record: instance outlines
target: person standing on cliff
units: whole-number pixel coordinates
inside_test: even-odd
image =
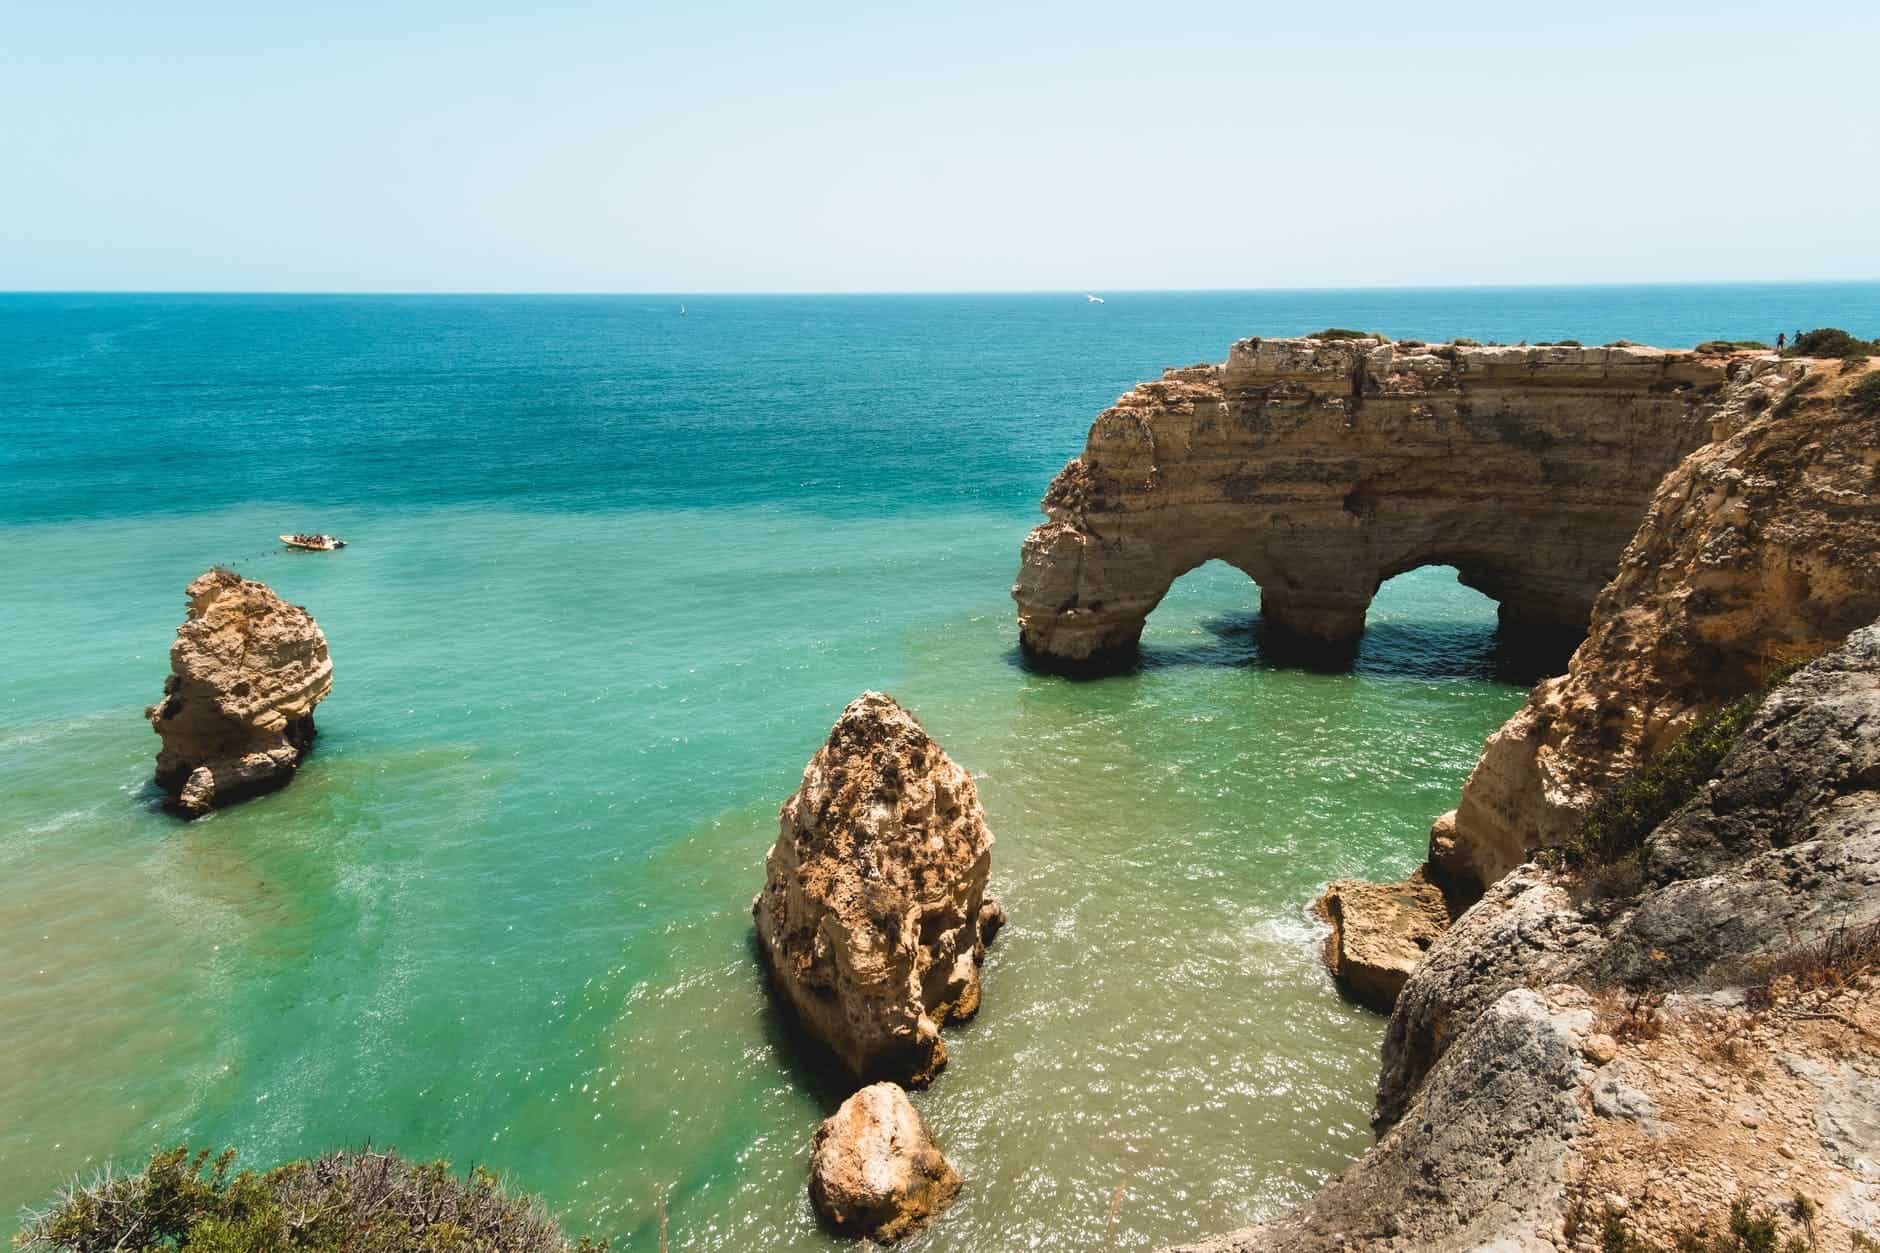
[[[1785,335],[1779,332],[1776,341],[1776,349],[1779,351],[1783,349],[1785,345]]]

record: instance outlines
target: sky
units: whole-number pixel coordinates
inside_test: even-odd
[[[892,4],[353,3],[302,4],[0,0],[0,290],[675,292],[1105,290],[1880,278],[1880,3],[1853,0],[1793,4],[1381,3]]]

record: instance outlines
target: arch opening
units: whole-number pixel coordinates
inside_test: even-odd
[[[1553,624],[1528,621],[1496,592],[1507,593],[1507,585],[1490,570],[1433,560],[1414,564],[1380,580],[1367,612],[1357,658],[1359,670],[1438,676],[1468,676],[1525,686],[1562,671],[1585,632]]]

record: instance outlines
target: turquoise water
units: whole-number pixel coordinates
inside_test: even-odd
[[[1657,340],[1766,336],[1795,322],[1880,326],[1880,285],[1861,286],[1115,296],[1101,308],[1071,297],[684,298],[511,299],[0,296],[0,882],[0,1204],[10,1215],[67,1176],[180,1138],[237,1144],[253,1164],[362,1140],[498,1167],[619,1248],[654,1249],[663,1194],[676,1250],[827,1249],[802,1192],[809,1134],[843,1093],[804,1066],[763,991],[749,945],[749,909],[781,802],[842,704],[868,686],[895,692],[980,780],[1010,925],[988,962],[981,1018],[950,1035],[953,1064],[917,1101],[969,1186],[921,1249],[1139,1248],[1260,1217],[1297,1200],[1363,1149],[1380,1020],[1342,1002],[1322,975],[1306,904],[1329,877],[1402,874],[1492,730],[1521,698],[1497,658],[1492,605],[1431,568],[1387,584],[1351,674],[1279,670],[1258,654],[1251,584],[1219,565],[1188,575],[1151,620],[1140,671],[1083,684],[1030,673],[1016,660],[1008,589],[1037,496],[1105,402],[1163,365],[1222,356],[1233,337],[1359,324],[1403,335]],[[185,826],[159,813],[147,780],[156,743],[139,714],[159,692],[185,581],[218,560],[271,583],[322,622],[337,666],[316,753],[290,789]],[[284,554],[267,542],[287,529],[333,529],[355,542],[339,555]]]

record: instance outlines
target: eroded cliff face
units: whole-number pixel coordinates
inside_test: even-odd
[[[768,856],[766,882],[752,905],[760,947],[778,987],[808,1029],[858,1076],[924,1084],[947,1062],[940,1025],[971,1016],[980,1004],[979,964],[1004,915],[986,892],[993,841],[970,774],[951,760],[908,712],[886,695],[868,691],[847,707],[805,770],[801,787],[782,805],[779,835]]]
[[[1880,625],[1870,626],[1789,679],[1766,700],[1699,795],[1645,838],[1638,891],[1609,899],[1563,873],[1529,865],[1504,877],[1437,941],[1409,979],[1390,1022],[1378,1095],[1379,1144],[1304,1207],[1267,1225],[1191,1246],[1191,1253],[1337,1249],[1598,1249],[1607,1211],[1662,1248],[1701,1222],[1718,1228],[1737,1195],[1761,1204],[1804,1194],[1819,1208],[1811,1221],[1777,1220],[1811,1247],[1846,1248],[1852,1232],[1880,1230],[1880,1059]]]
[[[1211,559],[1226,560],[1258,581],[1264,625],[1283,641],[1348,649],[1362,633],[1366,608],[1382,580],[1425,564],[1454,564],[1464,582],[1497,599],[1505,622],[1580,631],[1659,481],[1684,455],[1708,440],[1744,360],[1640,347],[1486,347],[1307,338],[1243,340],[1224,363],[1176,370],[1134,389],[1095,420],[1084,451],[1058,474],[1041,503],[1050,520],[1026,537],[1015,595],[1023,649],[1043,664],[1072,668],[1124,664],[1133,656],[1145,619],[1178,576]]]
[[[156,762],[156,782],[167,791],[172,810],[191,818],[241,798],[286,785],[316,735],[312,712],[331,690],[332,666],[325,637],[305,609],[284,602],[266,584],[242,578],[230,570],[212,569],[189,584],[186,618],[170,651],[172,672],[166,680],[163,699],[145,713],[163,743]]]
[[[1564,840],[1610,781],[1655,754],[1701,715],[1754,688],[1783,663],[1820,654],[1880,611],[1880,416],[1857,414],[1839,401],[1855,378],[1835,364],[1785,362],[1742,381],[1719,416],[1725,437],[1692,453],[1657,487],[1614,576],[1594,606],[1589,634],[1564,675],[1538,684],[1523,709],[1489,739],[1455,810],[1436,821],[1430,844],[1430,872],[1454,891],[1471,898],[1539,850]],[[1818,371],[1825,381],[1792,401],[1783,399],[1803,369]]]

